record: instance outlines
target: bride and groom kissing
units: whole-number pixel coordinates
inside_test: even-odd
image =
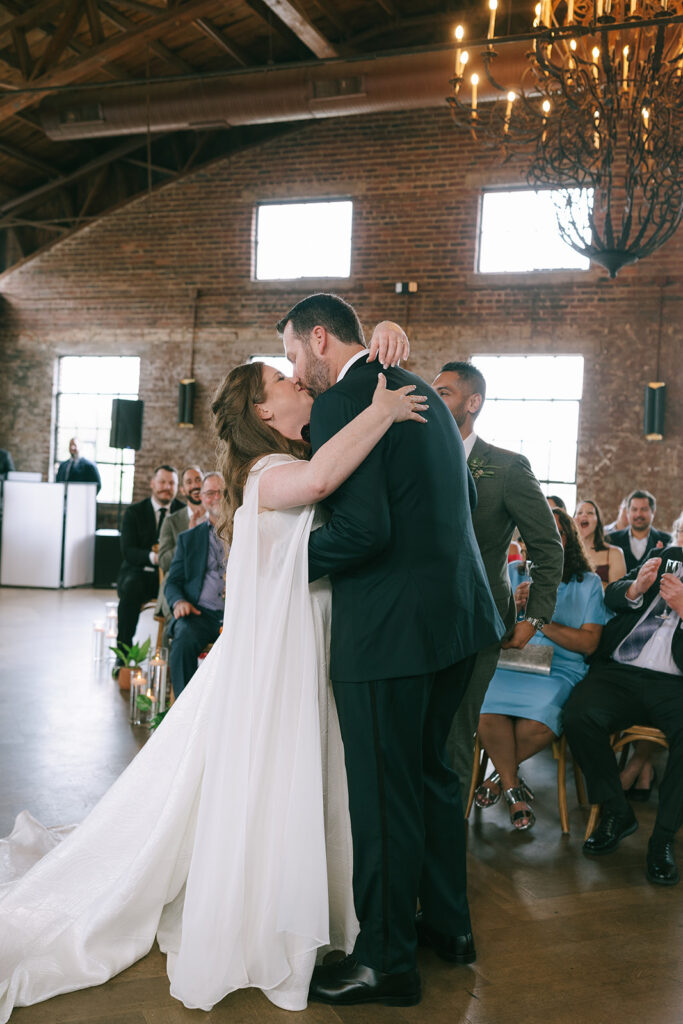
[[[277,326],[295,374],[292,380],[259,363],[237,367],[224,381],[212,406],[224,453],[227,508],[223,532],[232,539],[226,582],[226,612],[222,636],[148,744],[80,826],[58,838],[26,815],[17,827],[32,864],[0,889],[0,1022],[12,1008],[104,981],[150,951],[155,935],[167,955],[172,994],[187,1006],[208,1009],[237,987],[258,986],[277,1006],[301,1010],[308,1001],[413,1005],[421,996],[416,960],[418,937],[450,962],[470,963],[475,956],[466,892],[464,821],[458,779],[446,763],[445,742],[478,650],[503,635],[472,530],[470,509],[477,497],[450,411],[417,377],[389,364],[379,380],[354,309],[337,296],[318,294],[299,302]],[[329,947],[346,951],[343,961],[314,966]],[[309,422],[312,459],[300,430]]]

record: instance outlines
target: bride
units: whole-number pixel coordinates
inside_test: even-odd
[[[373,403],[307,461],[308,446],[300,439],[313,403],[308,393],[269,366],[257,363],[235,367],[220,387],[213,408],[224,453],[227,507],[222,527],[232,543],[226,578],[226,611],[222,635],[156,733],[82,823],[72,829],[46,829],[23,811],[10,837],[0,842],[0,1022],[6,1022],[13,1008],[102,983],[147,954],[156,937],[166,956],[172,995],[188,1007],[208,1010],[234,989],[257,986],[279,1008],[304,1009],[315,959],[331,947],[351,950],[357,929],[351,891],[351,846],[343,752],[327,674],[330,594],[326,580],[308,587],[307,540],[319,517],[314,504],[331,493],[357,468],[394,421],[423,420],[424,400],[408,387],[390,393],[380,373]],[[373,336],[371,350],[385,365],[404,355],[404,335],[389,324]]]

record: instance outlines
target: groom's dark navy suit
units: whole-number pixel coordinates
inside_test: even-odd
[[[309,546],[309,579],[329,574],[333,585],[331,673],[345,747],[354,848],[354,896],[361,929],[354,952],[359,962],[382,972],[397,973],[414,968],[416,948],[414,917],[418,895],[426,924],[450,936],[471,931],[466,894],[464,821],[458,777],[449,767],[444,747],[451,721],[469,679],[476,651],[500,638],[505,629],[493,602],[472,527],[471,509],[477,495],[453,417],[438,396],[419,378],[398,368],[385,371],[390,389],[412,383],[429,396],[428,424],[406,422],[394,425],[359,468],[326,502],[331,520],[311,535]],[[362,359],[351,365],[343,379],[314,401],[311,419],[311,439],[314,451],[371,403],[380,366]]]

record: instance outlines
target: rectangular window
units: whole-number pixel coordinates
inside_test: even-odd
[[[257,280],[266,280],[333,277],[350,277],[352,221],[353,203],[348,200],[332,200],[259,204],[256,211],[256,234],[255,275]]]
[[[474,355],[471,360],[483,374],[487,385],[486,401],[474,429],[486,440],[498,446],[519,452],[527,457],[544,493],[560,495],[572,515],[576,502],[576,471],[579,417],[583,377],[583,356],[496,356]]]
[[[495,190],[485,191],[482,196],[480,227],[478,272],[485,273],[526,272],[566,269],[588,270],[590,262],[563,241],[558,228],[556,209],[564,219],[567,215],[563,190],[526,190],[517,189],[507,191]],[[580,222],[577,226],[582,236],[590,240],[588,215],[592,199],[592,190],[583,190],[578,206]],[[573,202],[580,190],[570,190]]]
[[[102,486],[97,499],[99,503],[118,503],[120,485],[122,502],[128,503],[132,501],[135,451],[128,449],[120,450],[109,447],[112,402],[113,398],[138,399],[140,361],[138,357],[70,357],[59,357],[55,403],[55,449],[57,465],[69,457],[69,439],[77,436],[81,455],[97,464],[102,480]]]

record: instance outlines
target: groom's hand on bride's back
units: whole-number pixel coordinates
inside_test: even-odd
[[[385,367],[398,365],[399,361],[408,359],[410,352],[410,344],[406,334],[398,324],[390,321],[382,321],[374,329],[369,346],[368,363],[378,358],[381,365]]]
[[[173,608],[173,614],[176,619],[187,616],[191,614],[197,615],[201,615],[201,612],[193,605],[188,601],[182,600],[176,602]]]

